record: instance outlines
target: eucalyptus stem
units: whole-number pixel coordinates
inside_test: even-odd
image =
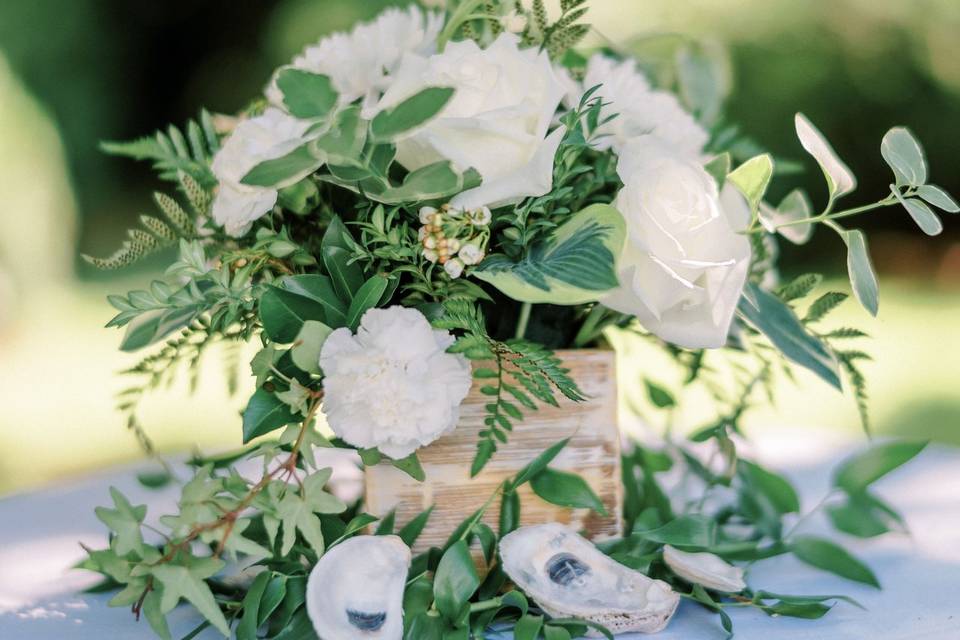
[[[516,327],[515,334],[515,339],[522,339],[526,332],[529,322],[532,309],[532,303],[528,302],[524,302],[521,307],[519,316]]]
[[[873,203],[836,212],[831,212],[830,207],[822,213],[818,215],[797,220],[793,220],[777,224],[773,230],[776,231],[782,228],[804,224],[813,224],[823,222],[825,223],[834,220],[857,215],[873,210],[897,204],[899,201],[895,195],[891,195],[883,199]],[[750,234],[760,233],[765,231],[764,227],[753,225],[746,232]],[[908,196],[913,194],[907,193]]]

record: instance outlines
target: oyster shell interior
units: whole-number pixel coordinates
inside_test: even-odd
[[[383,536],[361,535],[349,539],[328,550],[320,559],[308,578],[306,596],[307,613],[320,640],[401,640],[403,633],[403,594],[411,557],[410,548],[397,536]]]
[[[504,537],[499,544],[504,571],[519,587],[537,602],[544,611],[554,617],[571,617],[597,622],[615,633],[626,632],[655,633],[665,628],[677,608],[680,598],[666,582],[652,579],[609,558],[588,541],[558,523],[521,527]]]

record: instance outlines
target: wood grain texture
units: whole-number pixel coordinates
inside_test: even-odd
[[[417,452],[427,477],[422,484],[389,465],[382,464],[366,469],[366,511],[380,517],[396,507],[396,525],[401,526],[432,505],[436,505],[427,526],[414,548],[415,553],[443,544],[455,527],[485,503],[503,480],[515,474],[541,452],[568,435],[572,439],[550,467],[580,474],[603,501],[609,515],[604,517],[586,509],[573,510],[551,505],[533,494],[528,485],[521,489],[521,525],[560,521],[584,532],[594,540],[618,535],[622,526],[619,433],[617,426],[617,397],[614,352],[605,350],[570,350],[556,352],[588,399],[578,404],[558,395],[560,407],[543,406],[537,411],[525,411],[525,419],[517,422],[507,444],[502,444],[482,472],[471,480],[469,473],[489,397],[480,393],[481,382],[476,380],[461,408],[461,418],[455,431]],[[487,513],[485,521],[496,530],[499,507],[499,500]]]

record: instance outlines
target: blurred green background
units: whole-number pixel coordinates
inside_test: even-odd
[[[137,445],[113,409],[113,394],[124,384],[113,374],[134,361],[116,350],[120,334],[101,328],[112,314],[103,297],[146,282],[163,260],[120,274],[98,274],[78,259],[79,253],[110,254],[138,214],[149,210],[155,181],[148,167],[100,155],[98,140],[131,138],[195,115],[200,106],[227,113],[240,109],[265,85],[271,70],[321,35],[377,13],[387,2],[372,0],[265,0],[239,3],[226,0],[174,0],[132,3],[124,0],[6,0],[0,4],[0,492],[33,486],[138,456]],[[724,0],[590,0],[595,44],[675,34],[714,38],[728,46],[735,81],[728,117],[779,157],[802,160],[809,171],[782,179],[779,191],[802,185],[822,203],[822,176],[803,155],[793,133],[793,112],[804,111],[824,132],[861,180],[851,203],[874,201],[887,191],[888,173],[879,153],[879,140],[890,125],[908,124],[926,146],[934,182],[960,194],[960,3],[955,0]],[[960,222],[947,215],[944,234],[932,239],[920,235],[904,212],[889,208],[862,219],[882,278],[881,315],[876,321],[848,302],[837,321],[865,326],[874,336],[875,363],[868,365],[877,430],[960,442]],[[196,396],[176,387],[147,401],[142,416],[153,438],[163,450],[228,446],[239,441],[238,415],[245,387],[232,399],[225,391],[216,355],[206,360]],[[818,427],[858,434],[856,415],[849,400],[803,377],[798,388],[785,387],[778,407],[753,414],[751,429]],[[827,271],[842,287],[843,247],[837,238],[821,233],[804,248],[784,247],[783,272],[788,275],[812,269]],[[654,368],[670,382],[668,365],[631,347],[623,373],[625,385]],[[707,404],[696,400],[685,409],[692,426]]]

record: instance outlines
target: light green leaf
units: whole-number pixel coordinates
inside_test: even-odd
[[[774,163],[770,154],[764,154],[754,157],[742,164],[727,176],[727,181],[735,186],[747,200],[752,212],[757,212],[758,208],[773,175]]]
[[[960,205],[943,189],[934,185],[926,184],[921,186],[917,190],[917,195],[930,204],[940,209],[950,213],[955,213],[960,212]]]
[[[803,562],[820,569],[848,579],[866,584],[879,589],[880,584],[875,575],[868,567],[840,546],[828,540],[809,536],[796,538],[791,544],[791,548],[795,556]]]
[[[230,629],[209,587],[204,580],[213,576],[224,566],[222,561],[207,558],[189,567],[166,564],[153,567],[150,572],[164,586],[160,609],[163,613],[167,613],[173,609],[181,598],[189,602],[219,631],[226,637],[230,637]]]
[[[306,320],[303,325],[297,337],[291,350],[291,356],[295,365],[303,371],[314,374],[320,374],[319,360],[321,351],[326,339],[334,329],[318,321]]]
[[[391,142],[399,136],[423,124],[439,113],[446,105],[453,96],[454,89],[446,87],[428,87],[393,107],[386,109],[375,116],[370,125],[370,134],[377,142]]]
[[[848,248],[847,261],[848,274],[853,292],[864,308],[874,316],[878,314],[879,296],[878,281],[872,265],[867,246],[866,236],[859,230],[848,230],[843,233],[843,238]]]
[[[898,185],[905,184],[916,186],[923,185],[927,179],[927,166],[924,152],[921,145],[906,127],[896,127],[889,130],[884,136],[881,143],[881,153],[884,159],[894,172]]]
[[[856,179],[846,164],[841,161],[829,143],[820,131],[801,113],[797,113],[795,117],[795,123],[797,135],[804,149],[818,162],[825,176],[831,201],[853,191],[856,187]]]
[[[400,186],[387,189],[380,193],[374,193],[370,194],[373,199],[386,204],[414,203],[447,197],[467,189],[467,181],[476,182],[476,173],[472,169],[462,174],[458,173],[448,161],[440,161],[425,166],[409,173]]]
[[[581,476],[575,474],[547,468],[532,477],[530,483],[533,490],[540,498],[552,504],[573,508],[590,508],[602,516],[606,516],[607,512],[601,500]]]
[[[719,188],[722,188],[727,176],[730,172],[732,160],[729,152],[725,152],[716,156],[704,164],[704,168],[715,180]]]
[[[902,204],[913,219],[925,234],[931,236],[935,236],[941,233],[943,229],[942,223],[938,216],[921,200],[917,198],[904,198],[900,193],[898,189],[892,188],[893,192],[898,201]]]
[[[139,551],[143,544],[141,529],[141,524],[145,518],[147,509],[146,505],[133,506],[117,488],[111,487],[109,492],[116,508],[96,507],[95,512],[98,519],[109,527],[115,536],[112,546],[115,552],[122,556],[134,551]]]
[[[531,246],[522,260],[515,262],[504,255],[496,254],[490,256],[473,272],[474,276],[491,284],[510,297],[523,302],[571,305],[597,300],[603,293],[619,286],[615,263],[622,249],[625,237],[625,223],[620,212],[610,205],[596,204],[583,209],[554,231],[543,241]]]
[[[928,442],[914,442],[899,440],[874,446],[848,459],[839,466],[834,474],[834,485],[853,495],[863,492],[873,483],[918,455],[926,446]]]
[[[187,326],[200,315],[202,309],[198,304],[166,310],[158,310],[141,314],[127,326],[127,330],[120,346],[121,351],[132,352],[161,340],[175,331]]]
[[[841,504],[829,505],[826,510],[829,518],[835,529],[851,535],[864,538],[877,536],[888,532],[895,528],[903,528],[902,518],[890,507],[876,498],[864,492],[856,495],[848,495],[846,501]]]
[[[771,233],[778,233],[791,242],[798,245],[802,245],[808,242],[814,231],[814,225],[809,223],[803,224],[797,224],[798,221],[810,218],[812,214],[812,206],[806,192],[801,189],[793,189],[780,203],[776,208],[761,203],[759,211],[759,218],[765,229]]]
[[[450,621],[456,621],[461,610],[467,603],[480,584],[476,569],[466,541],[460,540],[448,548],[441,558],[436,571],[434,581],[434,594],[436,607],[445,618]]]
[[[425,473],[418,459],[416,452],[415,452],[404,458],[391,460],[391,464],[396,468],[402,471],[414,479],[421,482],[425,481]]]
[[[277,87],[283,95],[283,102],[289,112],[295,117],[305,119],[321,118],[327,115],[337,102],[338,95],[333,87],[329,77],[294,68],[283,68],[278,73],[276,79]]]
[[[721,113],[723,105],[731,90],[732,78],[729,59],[723,47],[713,43],[702,42],[688,44],[679,50],[677,56],[677,72],[680,96],[690,112],[697,116],[698,120],[708,126],[716,122]]]
[[[361,118],[359,106],[353,106],[339,112],[331,128],[310,143],[313,154],[330,164],[350,166],[362,166],[361,157],[367,133],[367,123]]]
[[[741,459],[737,465],[738,470],[743,474],[751,486],[763,494],[780,514],[799,512],[800,508],[799,498],[793,486],[783,477],[769,471],[754,463]]]
[[[836,361],[821,340],[807,331],[791,309],[777,297],[752,283],[748,283],[744,298],[740,302],[738,308],[740,314],[759,330],[766,335],[785,357],[815,373],[827,382],[838,389],[842,389]]]
[[[679,547],[709,548],[715,544],[717,536],[716,523],[707,517],[694,515],[685,515],[675,519],[658,528],[648,530],[634,531],[634,534],[647,540]]]
[[[172,636],[165,616],[161,609],[161,605],[163,593],[163,587],[157,584],[153,589],[149,591],[143,601],[142,611],[151,628],[161,640],[171,640]]]
[[[264,161],[255,166],[242,177],[241,183],[245,185],[275,189],[280,189],[293,185],[323,166],[324,160],[316,154],[311,143],[305,143],[292,151],[281,157]]]

